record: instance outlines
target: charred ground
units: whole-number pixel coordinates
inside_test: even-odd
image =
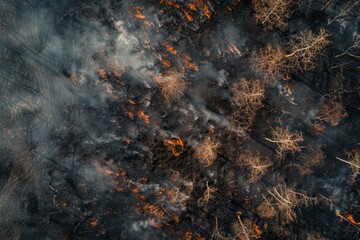
[[[1,1],[0,44],[1,123],[0,156],[0,239],[298,239],[358,239],[360,227],[358,176],[360,167],[359,44],[359,1],[304,1],[300,3],[291,0],[229,1],[196,0],[122,1]]]

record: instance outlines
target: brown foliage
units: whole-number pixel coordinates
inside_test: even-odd
[[[286,20],[291,16],[293,12],[291,8],[294,2],[291,0],[252,0],[252,4],[255,12],[256,21],[262,24],[265,28],[269,30],[273,27],[277,27],[279,28],[286,25]]]
[[[279,184],[271,190],[272,191],[268,190],[269,197],[267,204],[271,205],[282,221],[284,223],[294,222],[297,216],[295,210],[299,205],[303,205],[308,206],[317,202],[317,198],[308,197],[306,194],[294,191],[294,188],[288,187],[284,184]]]
[[[172,102],[177,100],[181,98],[184,94],[188,84],[187,83],[183,78],[183,74],[174,71],[170,71],[172,72],[168,72],[166,75],[159,77],[155,78],[159,86],[161,94],[163,95],[164,99],[168,102]]]
[[[322,55],[325,48],[330,42],[328,39],[330,35],[328,31],[323,28],[320,28],[319,32],[316,36],[313,32],[308,30],[299,32],[298,34],[293,35],[289,43],[290,53],[285,55],[285,57],[287,60],[287,68],[293,71],[302,70],[302,71],[314,69],[316,65],[316,61],[319,56]]]
[[[284,66],[286,66],[286,62],[284,57],[285,53],[283,49],[277,44],[274,48],[269,44],[261,49],[260,49],[258,53],[253,53],[251,60],[251,68],[255,75],[260,78],[266,82],[273,82],[282,79],[284,76]]]
[[[248,169],[249,171],[249,183],[253,183],[258,181],[266,172],[267,170],[272,164],[268,158],[267,157],[263,158],[261,157],[259,152],[253,152],[249,150],[248,150],[241,154],[237,160],[237,162],[240,166]]]
[[[233,94],[236,104],[235,109],[231,117],[230,121],[232,126],[238,131],[244,133],[248,131],[251,126],[256,114],[257,110],[263,106],[263,101],[265,97],[265,84],[259,80],[249,81],[243,78],[232,85],[231,90]]]
[[[339,103],[334,101],[331,101],[325,104],[321,107],[319,116],[317,118],[318,120],[323,121],[328,123],[332,126],[336,126],[339,125],[340,121],[348,116],[348,114],[342,104]]]
[[[240,80],[232,85],[231,90],[236,101],[240,106],[240,107],[244,109],[244,113],[251,114],[255,111],[263,106],[263,101],[265,97],[265,87],[264,83],[259,80],[249,81],[243,78],[240,79]]]
[[[324,153],[319,146],[315,146],[309,148],[305,150],[305,153],[304,153],[299,157],[298,162],[292,163],[289,165],[296,168],[302,176],[307,175],[309,175],[313,173],[313,167],[322,165],[325,157]]]
[[[351,179],[353,183],[354,183],[357,177],[360,173],[360,149],[355,149],[351,151],[349,151],[347,152],[348,160],[349,158],[352,164],[351,166],[350,164],[353,173],[352,174]]]
[[[322,125],[318,123],[316,123],[311,125],[310,124],[310,129],[309,129],[311,134],[318,136],[323,134],[325,130],[325,126]]]
[[[221,145],[220,141],[212,140],[211,138],[207,138],[204,140],[195,147],[195,150],[194,157],[199,160],[200,163],[207,167],[212,165],[217,157],[217,153],[218,149]]]
[[[236,239],[245,240],[251,240],[258,239],[260,238],[262,233],[258,226],[253,222],[251,220],[247,219],[243,221],[241,219],[239,215],[238,217],[238,222],[233,223],[232,225],[232,229]]]
[[[263,200],[257,208],[257,211],[260,217],[263,218],[273,218],[275,217],[277,213],[275,209],[268,200],[264,197],[264,202]]]
[[[214,192],[216,192],[216,189],[215,188],[211,188],[208,183],[207,181],[206,183],[206,189],[203,194],[198,200],[197,202],[202,206],[207,204],[209,201],[215,197]]]
[[[353,150],[346,152],[346,154],[348,158],[348,160],[345,160],[337,157],[336,159],[346,163],[349,165],[352,171],[351,182],[354,184],[357,178],[359,174],[360,176],[360,149],[353,149]]]
[[[272,134],[271,138],[267,138],[265,139],[269,141],[276,144],[277,148],[276,147],[276,152],[279,159],[284,159],[287,153],[288,154],[289,153],[294,154],[301,151],[301,146],[298,144],[304,140],[301,132],[296,132],[292,133],[287,129],[277,128],[273,129],[272,129],[271,136]]]

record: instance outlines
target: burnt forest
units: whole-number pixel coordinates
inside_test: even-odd
[[[360,0],[57,0],[0,0],[0,240],[274,240],[358,240],[360,236]]]

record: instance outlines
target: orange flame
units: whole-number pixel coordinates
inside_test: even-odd
[[[186,68],[189,69],[196,71],[199,71],[199,67],[196,64],[192,63],[192,58],[190,56],[186,55],[184,55],[183,63],[184,63]]]
[[[136,11],[135,17],[139,19],[145,19],[146,18],[145,15],[142,14],[142,8],[140,6],[135,6],[137,7],[134,7],[135,12]]]
[[[143,208],[143,209],[146,213],[150,215],[155,216],[162,219],[165,218],[165,213],[160,207],[153,205],[145,205]]]
[[[189,8],[194,11],[198,10],[197,9],[196,5],[192,3],[188,4]]]
[[[344,215],[347,220],[351,222],[351,223],[356,225],[360,225],[360,222],[358,222],[354,219],[353,215],[345,213]]]
[[[184,9],[184,15],[187,21],[189,22],[193,21],[193,17],[186,11]]]
[[[93,227],[97,227],[99,224],[99,220],[94,218],[89,220],[89,224]]]
[[[164,41],[163,44],[168,52],[169,52],[174,55],[178,55],[178,51],[170,44],[168,42]]]
[[[106,75],[106,73],[104,69],[100,69],[98,72],[98,73],[103,80],[107,81],[108,79]]]
[[[259,226],[254,223],[253,225],[255,232],[259,235],[259,239],[260,237],[262,233],[262,232],[259,227]]]
[[[175,157],[177,157],[181,155],[183,153],[184,149],[184,144],[181,138],[179,137],[168,140],[164,140],[164,144],[170,149]]]
[[[184,240],[191,240],[192,238],[192,233],[190,232],[186,232],[184,238]]]
[[[140,110],[139,109],[138,116],[142,119],[148,124],[149,124],[150,117],[146,114],[145,113],[144,111]]]

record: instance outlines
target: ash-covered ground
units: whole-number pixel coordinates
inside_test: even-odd
[[[328,239],[359,239],[360,228],[359,197],[360,151],[360,95],[359,69],[360,47],[359,18],[360,2],[355,0],[309,0],[300,2],[287,0],[188,0],[101,0],[76,1],[72,0],[2,0],[0,4],[0,105],[1,109],[0,170],[0,239],[44,240],[51,239],[150,239],[242,239],[295,239],[299,240]]]

